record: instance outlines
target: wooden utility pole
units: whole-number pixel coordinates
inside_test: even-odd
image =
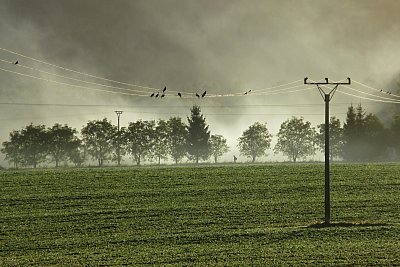
[[[330,158],[329,151],[330,147],[329,140],[330,142],[329,131],[329,103],[337,89],[339,85],[351,85],[351,80],[349,77],[347,82],[329,82],[328,78],[325,78],[325,82],[307,82],[308,78],[306,77],[304,80],[304,84],[309,84],[316,85],[325,103],[325,224],[328,225],[330,224],[330,192]],[[320,85],[333,85],[333,89],[331,89],[328,94],[322,89]]]

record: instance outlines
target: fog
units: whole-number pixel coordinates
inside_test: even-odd
[[[162,89],[166,85],[169,90],[215,94],[241,93],[249,89],[256,90],[301,80],[305,77],[316,80],[328,77],[333,81],[343,80],[348,77],[371,86],[388,90],[397,90],[399,78],[400,38],[400,2],[396,0],[365,0],[241,1],[127,0],[112,1],[102,0],[37,0],[33,1],[13,0],[0,0],[0,47],[24,55],[56,65],[108,79]],[[87,121],[106,117],[116,123],[115,110],[123,110],[121,125],[126,127],[129,121],[155,119],[181,116],[185,121],[192,105],[200,105],[212,132],[226,136],[231,150],[223,160],[231,160],[233,155],[240,155],[236,148],[237,139],[248,126],[257,121],[266,122],[271,134],[276,135],[282,122],[292,116],[302,116],[315,126],[323,122],[323,101],[317,89],[274,95],[251,95],[236,97],[179,98],[169,95],[163,99],[116,94],[49,82],[0,70],[0,141],[8,140],[9,131],[20,129],[30,123],[51,126],[57,122],[80,129]],[[49,73],[24,69],[1,61],[0,68],[56,81],[104,90],[119,91],[52,76],[51,73],[103,84],[147,91],[150,95],[154,90],[129,87],[63,70],[0,49],[0,59],[39,69]],[[386,118],[390,118],[397,109],[394,104],[374,103],[367,100],[337,93],[331,103],[331,113],[343,121],[348,105],[362,103],[368,112],[376,112]],[[79,104],[88,106],[12,105],[4,103]],[[278,160],[283,158],[270,152],[264,160]],[[313,104],[309,106],[296,106],[296,104]],[[1,154],[0,165],[6,165],[3,161]],[[361,95],[352,90],[346,92]],[[319,154],[313,159],[321,159]]]

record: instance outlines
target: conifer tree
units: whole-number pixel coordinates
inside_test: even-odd
[[[199,106],[194,106],[191,110],[191,116],[187,117],[188,121],[188,127],[187,125],[188,133],[187,146],[187,150],[191,159],[195,160],[196,163],[198,163],[199,159],[206,160],[210,157],[210,145],[209,141],[210,137],[210,131],[207,129],[209,128],[205,121],[205,117],[203,115]]]

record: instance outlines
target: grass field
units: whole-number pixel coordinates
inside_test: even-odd
[[[393,266],[400,265],[400,164],[338,164],[331,167],[332,211],[332,227],[320,227],[324,217],[324,173],[322,164],[278,164],[274,165],[242,165],[183,167],[104,168],[82,169],[0,171],[0,266],[119,266],[123,265],[180,266],[326,266]]]

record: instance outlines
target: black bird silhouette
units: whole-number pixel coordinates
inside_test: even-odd
[[[154,93],[153,93],[149,96],[152,97],[156,94]]]
[[[166,85],[163,90],[164,93],[166,90]]]
[[[250,93],[252,91],[251,88],[248,92]]]
[[[196,95],[199,99],[200,97],[200,96],[197,92]]]
[[[391,95],[391,92],[389,92],[389,95]]]
[[[328,78],[325,78],[325,82],[328,83],[329,83],[328,80]]]
[[[248,93],[249,92],[245,92],[244,95],[247,95]]]
[[[157,93],[155,97],[157,98],[159,95],[159,93]]]
[[[165,94],[163,94],[162,93],[161,98],[165,97]]]
[[[178,92],[178,95],[181,99],[182,96],[180,92]]]
[[[379,91],[382,92],[382,89]]]
[[[203,99],[205,97],[206,93],[206,92],[205,90],[201,96]]]
[[[18,60],[13,64],[16,65],[18,64]]]

